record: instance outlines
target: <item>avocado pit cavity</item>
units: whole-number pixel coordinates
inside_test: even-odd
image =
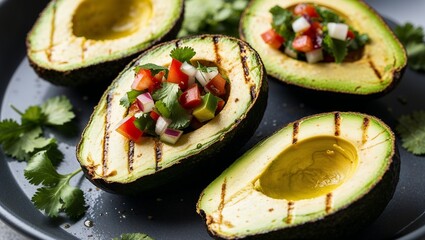
[[[74,35],[78,37],[83,37],[94,40],[108,40],[122,38],[128,36],[134,33],[141,27],[148,24],[152,14],[152,4],[150,0],[123,0],[119,1],[113,0],[84,0],[78,7],[72,19],[72,30]]]
[[[331,192],[351,177],[357,166],[358,162],[358,156],[356,147],[352,144],[344,139],[332,136],[318,136],[309,138],[292,145],[279,154],[275,158],[260,177],[258,182],[259,186],[257,190],[271,198],[291,200],[295,201],[305,199],[314,198]]]

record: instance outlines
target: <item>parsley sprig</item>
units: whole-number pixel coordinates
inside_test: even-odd
[[[72,218],[76,218],[82,215],[85,211],[85,202],[83,193],[80,189],[70,186],[69,182],[71,178],[80,172],[81,168],[72,173],[66,175],[62,175],[56,172],[55,168],[63,159],[63,154],[58,148],[56,139],[52,138],[45,138],[43,132],[44,127],[53,127],[59,129],[70,122],[76,116],[72,111],[72,106],[69,100],[64,96],[57,96],[49,99],[41,105],[30,106],[23,113],[12,105],[12,107],[21,117],[21,124],[11,119],[6,119],[0,122],[0,143],[4,152],[19,161],[29,161],[23,175],[27,178],[31,184],[43,186],[38,188],[31,200],[38,209],[44,210],[47,215],[51,217],[57,217],[61,211]]]

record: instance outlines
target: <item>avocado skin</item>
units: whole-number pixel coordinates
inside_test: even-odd
[[[233,129],[227,132],[221,139],[197,154],[188,156],[172,166],[159,170],[152,174],[141,177],[134,181],[126,184],[114,182],[108,182],[103,179],[93,179],[87,167],[80,165],[86,178],[96,186],[108,192],[123,195],[138,195],[156,190],[160,191],[175,188],[181,188],[186,185],[209,183],[221,172],[236,159],[237,149],[240,149],[249,140],[256,130],[260,123],[264,114],[267,105],[268,97],[268,81],[265,69],[258,54],[255,54],[261,64],[261,72],[262,77],[260,89],[247,112],[244,118],[239,119],[233,126]],[[205,35],[187,37],[186,39],[195,38],[205,38],[224,37],[234,39],[240,42],[240,39],[221,35],[215,35],[203,34]],[[179,41],[178,39],[163,44],[175,44]],[[162,43],[152,48],[153,49],[161,47]],[[132,61],[130,65],[137,61],[138,58]],[[247,42],[242,43],[251,48]],[[150,52],[143,52],[141,56]],[[79,146],[76,147],[78,152]]]
[[[136,57],[151,47],[159,43],[171,40],[175,38],[183,25],[184,7],[184,1],[182,1],[182,11],[167,34],[151,42],[147,48],[143,49],[136,53],[127,56],[123,55],[122,58],[95,64],[80,68],[74,69],[70,71],[59,71],[41,67],[34,62],[29,58],[28,58],[30,66],[32,67],[39,77],[56,85],[69,87],[90,86],[94,86],[99,83],[106,86],[115,78],[122,69]],[[26,43],[28,49],[29,47],[29,39],[27,37]]]
[[[380,181],[366,194],[345,208],[338,211],[322,219],[318,219],[297,226],[271,232],[255,235],[248,236],[243,239],[271,239],[269,240],[279,239],[351,239],[358,231],[372,223],[383,211],[393,196],[399,179],[400,169],[400,155],[397,147],[395,147],[393,157],[390,165]],[[212,232],[208,229],[208,233],[215,239],[224,239],[219,234]],[[204,221],[206,221],[206,214],[201,210],[200,214]]]
[[[292,83],[286,80],[284,76],[282,76],[277,73],[268,73],[272,78],[283,83],[288,86],[303,90],[305,91],[305,94],[314,94],[319,93],[321,97],[325,97],[331,99],[336,97],[341,98],[345,101],[351,101],[361,99],[367,100],[374,99],[381,97],[392,91],[399,83],[404,73],[407,66],[407,60],[403,66],[394,70],[392,76],[392,81],[386,88],[379,92],[375,92],[370,94],[360,94],[353,92],[347,92],[326,90],[317,88],[308,88],[302,85],[297,85],[296,83]],[[383,27],[389,32],[390,32],[393,38],[396,39],[397,43],[402,50],[404,55],[404,58],[407,59],[407,53],[405,48],[398,39],[388,24],[384,21],[382,16],[378,12],[365,2],[362,0],[357,1],[370,11],[374,13],[378,18]],[[245,12],[244,14],[243,12],[239,26],[239,35],[241,39],[246,41],[246,36],[244,32],[243,24]],[[250,1],[246,9],[249,9],[254,3],[254,1]]]

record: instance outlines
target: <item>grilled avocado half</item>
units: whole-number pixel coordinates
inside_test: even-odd
[[[363,1],[355,0],[340,0],[336,1],[320,0],[305,1],[301,0],[271,0],[267,1],[253,0],[243,13],[240,23],[240,36],[256,49],[263,60],[268,74],[274,78],[288,84],[297,86],[306,89],[349,96],[381,96],[395,87],[399,81],[406,66],[406,52],[391,30],[379,15]],[[339,63],[331,63],[325,62],[312,64],[305,61],[295,59],[285,54],[282,50],[273,48],[264,42],[260,35],[272,28],[272,14],[268,11],[275,6],[279,6],[285,9],[293,9],[297,4],[306,2],[327,8],[339,15],[346,23],[361,33],[367,34],[370,42],[365,45],[358,60]]]
[[[156,188],[181,176],[192,176],[198,167],[220,165],[221,161],[232,159],[226,156],[240,148],[252,135],[262,118],[267,102],[267,95],[268,91],[266,73],[260,58],[257,54],[248,44],[241,40],[221,35],[201,35],[168,42],[158,45],[145,52],[137,58],[123,70],[106,91],[95,109],[87,126],[82,134],[81,140],[77,148],[77,158],[88,179],[101,188],[107,191],[124,194],[136,194],[147,190]],[[184,133],[176,144],[167,144],[154,137],[143,137],[140,143],[134,143],[116,132],[114,128],[126,115],[128,110],[120,105],[120,100],[131,87],[134,77],[134,70],[135,66],[151,63],[162,66],[168,66],[171,61],[170,53],[174,48],[187,46],[193,48],[197,54],[190,61],[208,63],[218,66],[220,73],[228,78],[229,92],[225,106],[218,115],[201,127],[193,131]]]
[[[94,83],[105,82],[107,86],[129,62],[143,51],[161,41],[170,40],[176,36],[182,23],[184,3],[182,0],[52,0],[42,12],[27,36],[27,55],[31,65],[40,77],[55,84],[69,86],[89,85]]]
[[[387,125],[375,117],[359,113],[349,112],[330,112],[307,117],[291,123],[251,149],[238,159],[206,188],[202,193],[197,204],[197,211],[204,219],[208,230],[213,237],[221,239],[341,239],[354,233],[378,217],[392,197],[398,181],[400,168],[400,160],[396,150],[394,134]]]

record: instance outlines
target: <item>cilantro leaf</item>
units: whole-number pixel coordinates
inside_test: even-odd
[[[173,111],[171,114],[171,117],[172,121],[169,127],[175,129],[183,129],[189,126],[191,119],[191,115],[187,113],[187,111],[179,104],[175,104]]]
[[[196,53],[193,48],[189,47],[185,46],[187,47],[182,47],[174,48],[170,53],[170,57],[177,60],[181,62],[189,62],[191,58],[195,56]]]
[[[51,217],[57,217],[60,212],[65,212],[70,218],[77,218],[84,214],[85,210],[85,202],[83,193],[80,189],[70,186],[69,183],[70,179],[81,171],[80,167],[76,172],[65,175],[62,175],[56,172],[46,152],[47,151],[40,151],[31,158],[24,172],[25,178],[29,180],[29,182],[37,185],[41,184],[45,186],[38,188],[31,200],[38,209],[44,210],[47,215]]]
[[[37,125],[41,125],[42,124],[46,121],[46,117],[42,112],[42,111],[41,107],[37,106],[31,106],[26,109],[26,111],[21,115],[22,123],[23,125],[32,123]]]
[[[144,113],[140,112],[135,115],[136,119],[134,122],[134,125],[139,129],[144,132],[148,133],[155,136],[156,135],[155,130],[155,124],[154,120],[150,117],[149,113]]]
[[[213,1],[197,0],[185,0],[185,9],[183,25],[177,37],[206,33],[218,33],[238,37],[238,27],[241,13],[246,7],[248,3],[248,0],[217,0]]]
[[[209,72],[218,71],[218,68],[216,67],[208,67],[204,65],[203,65],[199,62],[197,62],[197,66],[196,69],[202,72],[209,73]]]
[[[136,66],[134,70],[136,74],[142,69],[150,70],[152,75],[156,75],[158,73],[162,71],[165,71],[165,76],[167,76],[168,72],[168,68],[151,63],[147,63],[149,64],[139,65],[141,66]]]
[[[399,123],[396,127],[397,132],[400,134],[402,142],[402,146],[410,152],[414,154],[425,154],[425,111],[415,111],[408,115],[402,115],[398,120]]]
[[[0,122],[0,143],[3,144],[7,141],[18,139],[20,135],[29,130],[33,128],[33,126],[31,125],[22,125],[18,124],[15,120],[7,119]]]
[[[44,123],[47,125],[61,125],[70,121],[75,117],[75,115],[72,111],[72,106],[69,100],[64,96],[57,96],[59,97],[54,97],[49,99],[41,105],[41,112],[46,116],[46,120]]]
[[[403,45],[405,46],[407,52],[408,58],[408,64],[411,69],[418,71],[425,71],[425,52],[424,31],[422,27],[415,27],[412,23],[407,23],[401,26],[397,26],[394,31],[395,34]]]
[[[323,46],[326,52],[330,53],[335,59],[336,64],[337,63],[341,63],[343,61],[347,54],[347,42],[331,38],[327,33],[323,40]]]
[[[42,148],[48,145],[51,141],[51,139],[47,139],[41,136],[42,130],[39,126],[20,134],[18,138],[7,141],[3,143],[3,149],[5,153],[11,156],[20,160],[27,160],[29,157],[29,153],[33,152],[36,148]]]
[[[295,35],[294,31],[292,29],[292,23],[294,19],[292,12],[279,6],[273,6],[269,11],[272,15],[272,28],[280,35],[284,38],[286,42],[291,41],[294,39]]]
[[[330,22],[339,23],[345,22],[340,18],[340,16],[339,15],[332,11],[328,9],[321,7],[316,7],[316,11],[319,15],[322,20],[322,24],[325,25]]]
[[[127,233],[125,234],[121,234],[119,238],[114,238],[111,240],[152,240],[154,239],[145,234],[141,233]]]
[[[171,117],[171,113],[169,109],[167,107],[163,102],[163,101],[160,100],[155,102],[155,107],[160,114],[162,116],[166,118],[170,118]]]
[[[143,93],[142,91],[134,90],[129,90],[120,100],[120,105],[124,106],[125,108],[129,108],[132,103],[136,100],[137,96],[138,96]]]
[[[164,82],[161,88],[154,92],[152,96],[155,101],[163,101],[163,102],[167,108],[172,109],[173,105],[177,102],[178,96],[180,90],[179,85],[174,83]]]

